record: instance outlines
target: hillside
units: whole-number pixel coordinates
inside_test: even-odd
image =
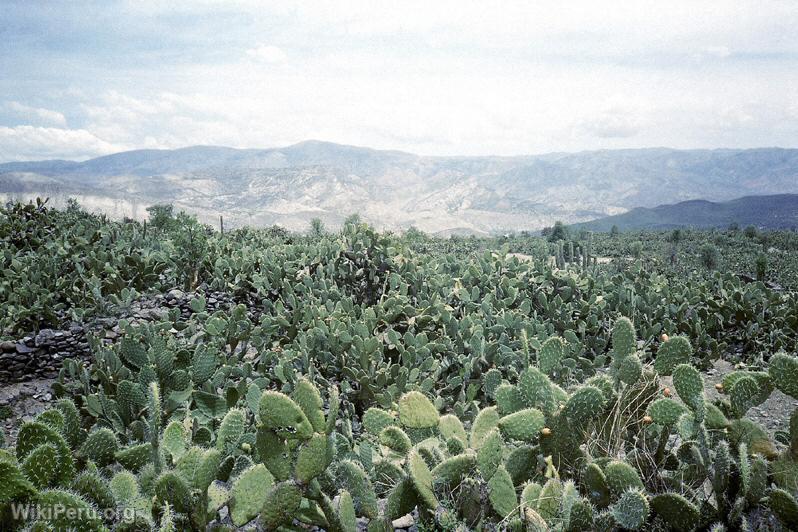
[[[335,227],[353,211],[380,228],[398,229],[413,226],[434,233],[464,232],[477,234],[538,229],[559,220],[574,224],[623,213],[638,207],[656,207],[665,196],[675,201],[698,199],[725,201],[753,194],[798,193],[798,150],[772,148],[748,150],[679,150],[663,149],[620,150],[507,157],[435,157],[310,141],[282,148],[248,149],[202,146],[171,150],[141,150],[119,153],[82,162],[50,161],[0,164],[0,195],[17,200],[49,195],[56,206],[64,203],[68,197],[76,197],[85,207],[117,217],[143,218],[150,204],[169,202],[212,223],[222,214],[229,226],[280,224],[292,229],[303,229],[314,216]]]
[[[667,229],[679,227],[690,227],[701,228],[724,227],[736,222],[741,227],[751,225],[758,227],[777,228],[792,228],[798,226],[798,195],[792,194],[762,196],[748,196],[725,202],[714,202],[703,200],[693,200],[650,208],[638,207],[626,213],[575,225],[579,228],[584,228],[596,231],[608,231],[615,225],[621,230],[650,229]]]

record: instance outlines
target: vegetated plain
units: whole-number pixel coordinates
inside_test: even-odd
[[[431,530],[480,529],[543,530],[788,530],[798,528],[798,415],[793,407],[766,428],[751,413],[777,393],[798,401],[798,235],[790,231],[761,231],[754,228],[596,233],[556,225],[539,236],[519,234],[493,238],[434,238],[412,229],[402,234],[379,233],[352,215],[339,231],[327,231],[319,220],[303,235],[276,227],[219,232],[165,206],[151,208],[149,223],[112,221],[83,211],[74,203],[60,212],[40,203],[11,204],[0,210],[3,278],[0,287],[0,326],[5,340],[41,329],[111,317],[118,319],[119,338],[93,338],[91,361],[66,360],[53,390],[57,401],[32,420],[22,421],[12,446],[0,450],[0,513],[5,527],[22,530],[222,530],[254,525],[265,529],[390,530],[395,526]],[[189,306],[142,319],[130,310],[143,301],[168,292],[187,298]],[[231,305],[209,313],[210,294],[225,293]],[[707,371],[719,367],[714,393],[706,393]],[[25,518],[14,509],[35,504],[41,512]]]

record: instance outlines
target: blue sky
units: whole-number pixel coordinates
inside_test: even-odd
[[[798,132],[798,6],[794,1],[586,2],[268,2],[238,1],[150,2],[0,2],[0,161],[51,158],[83,159],[120,150],[210,144],[240,147],[272,147],[313,139],[442,155],[514,154],[648,146],[687,148],[797,146]]]

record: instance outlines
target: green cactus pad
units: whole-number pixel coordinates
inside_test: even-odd
[[[603,412],[605,407],[606,402],[603,394],[598,388],[590,386],[582,386],[576,390],[568,400],[563,409],[561,414],[567,420],[570,427],[583,429],[587,423]]]
[[[649,514],[649,507],[647,499],[643,492],[635,489],[631,489],[624,492],[610,508],[610,512],[615,520],[622,528],[630,530],[640,530],[645,524]]]
[[[302,444],[297,455],[295,471],[295,476],[298,481],[303,484],[307,484],[314,478],[322,474],[326,469],[329,464],[331,453],[330,444],[327,435],[322,433],[315,433],[311,439]]]
[[[363,425],[367,432],[375,436],[378,436],[384,428],[396,424],[397,422],[394,416],[390,413],[382,409],[375,407],[370,408],[364,413],[362,421]]]
[[[612,492],[617,496],[619,496],[629,489],[633,489],[644,490],[644,486],[636,469],[627,463],[622,461],[614,460],[607,464],[604,468],[604,474],[606,478],[607,484]]]
[[[595,529],[594,526],[594,509],[591,503],[587,499],[581,498],[576,500],[571,508],[568,523],[568,530],[574,532],[587,532]]]
[[[487,397],[493,398],[495,391],[502,382],[502,372],[495,368],[492,368],[482,375],[482,384],[484,392]]]
[[[229,504],[231,518],[234,525],[241,527],[256,517],[265,503],[268,491],[274,483],[274,478],[263,464],[257,464],[246,470],[233,481]]]
[[[243,410],[239,409],[231,409],[224,416],[217,432],[216,448],[223,452],[228,452],[237,447],[238,442],[245,430],[246,416]]]
[[[176,464],[176,468],[184,477],[189,483],[192,488],[204,492],[217,475],[218,469],[222,459],[222,454],[216,449],[204,449],[195,446],[190,448]]]
[[[503,441],[501,435],[497,429],[492,429],[484,439],[480,448],[477,452],[477,464],[480,475],[485,479],[490,479],[493,475],[498,467],[502,463],[503,447]]]
[[[464,442],[468,440],[467,435],[463,425],[459,418],[452,414],[447,414],[440,417],[438,427],[439,432],[443,439],[448,440],[454,437],[459,439]]]
[[[74,491],[99,508],[104,510],[114,508],[116,504],[115,499],[107,481],[94,472],[84,471],[74,479],[71,487]]]
[[[514,484],[518,485],[528,480],[534,476],[537,460],[538,450],[536,446],[530,445],[521,445],[514,448],[507,456],[504,465],[507,470],[513,479]]]
[[[655,423],[665,426],[671,426],[675,425],[681,416],[687,412],[687,409],[682,405],[674,400],[667,398],[660,398],[650,404],[647,409],[647,413]]]
[[[338,465],[336,469],[336,473],[339,483],[347,489],[352,495],[357,513],[370,519],[374,519],[378,517],[379,513],[378,505],[375,491],[366,473],[360,465],[350,460],[343,460]]]
[[[488,493],[488,498],[493,509],[503,520],[518,509],[518,501],[512,480],[509,474],[503,466],[499,467],[487,483]]]
[[[555,519],[559,515],[561,506],[561,501],[563,497],[563,484],[559,479],[553,478],[548,480],[543,486],[538,497],[537,506],[537,511],[542,517],[548,521]]]
[[[279,437],[274,431],[262,427],[258,429],[256,437],[256,447],[259,458],[278,481],[287,480],[292,473],[292,464],[289,455],[289,450],[286,441]]]
[[[99,513],[96,508],[75,493],[58,489],[42,491],[36,499],[38,506],[40,519],[48,524],[55,530],[66,530],[84,532],[105,530]]]
[[[473,452],[462,454],[448,458],[441,462],[432,469],[433,484],[436,486],[442,485],[451,488],[457,487],[464,477],[468,476],[472,472],[476,466],[476,457]]]
[[[542,490],[542,486],[535,482],[529,482],[525,484],[521,494],[520,505],[522,510],[529,508],[537,511],[539,497]]]
[[[83,430],[81,427],[81,419],[79,411],[72,400],[66,399],[60,399],[55,406],[62,413],[64,420],[64,424],[62,432],[69,446],[73,449],[77,448],[83,440]]]
[[[33,484],[36,488],[41,489],[48,487],[53,483],[58,469],[58,463],[59,457],[57,448],[50,444],[43,444],[31,451],[21,464],[21,469],[25,475]]]
[[[279,436],[289,439],[309,439],[313,433],[313,427],[300,407],[289,397],[281,392],[265,391],[261,397],[259,409],[259,416],[262,424],[267,428],[274,431]]]
[[[162,503],[167,502],[177,511],[183,513],[189,512],[191,508],[191,489],[189,484],[183,476],[174,471],[166,471],[159,476],[155,481],[154,486],[154,492],[157,500]]]
[[[779,390],[795,399],[798,399],[798,357],[789,355],[785,353],[778,353],[770,358],[768,370],[773,383]]]
[[[638,381],[642,375],[643,369],[642,363],[636,354],[633,354],[617,359],[616,363],[617,370],[617,376],[620,381],[628,385],[632,385]]]
[[[120,471],[111,478],[110,484],[110,488],[115,500],[120,504],[124,504],[129,503],[136,499],[139,495],[139,486],[135,475],[128,471]]]
[[[412,391],[403,395],[400,399],[398,405],[400,422],[406,427],[417,429],[436,427],[439,421],[439,415],[437,410],[431,401],[422,393],[416,391]]]
[[[342,490],[339,495],[338,508],[338,516],[341,526],[343,532],[357,532],[357,517],[352,496],[347,490]]]
[[[401,428],[396,426],[387,426],[380,432],[379,439],[380,443],[395,452],[405,456],[412,446],[411,440]]]
[[[488,407],[480,410],[475,418],[471,428],[470,440],[470,444],[473,449],[477,450],[481,447],[484,440],[490,431],[498,426],[500,416],[496,407]]]
[[[328,410],[325,422],[325,431],[328,435],[332,434],[335,429],[335,427],[340,407],[340,394],[337,386],[333,386],[329,389]]]
[[[760,394],[760,388],[755,379],[745,375],[744,377],[737,379],[728,391],[732,413],[736,417],[742,417],[751,408],[757,404],[757,399]]]
[[[116,452],[115,457],[116,461],[126,469],[137,472],[149,462],[151,458],[151,447],[149,443],[144,443],[123,448]]]
[[[325,427],[326,423],[323,411],[323,404],[321,396],[317,388],[307,378],[300,378],[297,382],[291,397],[300,407],[310,422],[315,432],[325,432]]]
[[[260,520],[267,529],[274,530],[282,525],[291,521],[299,510],[302,499],[302,491],[296,483],[289,481],[284,481],[270,487],[266,492],[265,500],[260,512]]]
[[[518,387],[527,406],[541,409],[547,412],[552,411],[554,404],[554,398],[551,381],[547,376],[535,367],[530,366],[519,376]]]
[[[430,470],[426,463],[416,449],[410,452],[407,461],[407,467],[409,476],[412,481],[420,502],[429,509],[433,510],[438,507],[438,502],[432,490],[433,478]]]
[[[81,454],[88,459],[94,461],[98,466],[102,467],[113,462],[119,445],[118,441],[114,432],[107,428],[98,428],[89,433],[85,441],[81,447]]]
[[[783,489],[777,488],[770,492],[768,505],[787,529],[794,529],[798,528],[798,503],[792,495]]]
[[[610,501],[610,489],[607,482],[606,476],[599,465],[595,463],[589,463],[586,467],[583,477],[583,483],[587,489],[587,493],[591,501],[600,508],[606,507]]]
[[[64,414],[59,410],[51,408],[43,411],[36,417],[36,421],[44,423],[48,425],[57,431],[63,434],[65,422]]]
[[[0,461],[0,492],[0,505],[5,504],[17,498],[23,498],[35,493],[36,487],[22,472],[16,464],[9,461]]]
[[[393,487],[388,496],[384,514],[390,519],[397,519],[412,512],[418,503],[417,493],[412,480],[408,477],[404,477]]]
[[[545,417],[541,411],[535,408],[528,408],[501,418],[498,423],[498,426],[504,436],[509,439],[525,441],[534,441],[539,437],[541,429],[545,427]]]
[[[73,479],[75,472],[74,461],[68,445],[61,434],[48,425],[34,421],[23,423],[18,434],[16,448],[17,458],[21,460],[40,445],[50,444],[58,451],[58,461],[54,479],[55,484],[66,485]]]
[[[615,321],[612,332],[612,340],[613,354],[615,357],[622,358],[632,355],[636,350],[637,344],[637,339],[635,329],[631,320],[626,317],[621,317]]]
[[[494,395],[497,408],[501,415],[508,415],[524,408],[526,405],[517,387],[504,382],[496,390]]]
[[[660,375],[670,375],[679,364],[689,364],[692,353],[692,347],[688,339],[682,336],[676,336],[661,344],[653,365],[655,371]]]
[[[703,394],[703,380],[697,369],[687,364],[679,364],[673,371],[673,382],[677,393],[682,400],[691,410],[695,411],[700,408],[704,401]]]
[[[699,524],[701,516],[698,508],[678,493],[665,493],[654,496],[651,500],[651,506],[656,514],[660,516],[671,529],[675,531],[688,531],[692,530]]]
[[[559,367],[565,353],[565,343],[563,339],[558,337],[549,337],[542,345],[538,353],[538,366],[541,372],[550,376]]]

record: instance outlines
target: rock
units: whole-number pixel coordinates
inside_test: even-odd
[[[173,300],[177,299],[181,299],[185,296],[184,292],[178,289],[171,289],[167,294],[167,299],[171,299]]]
[[[105,336],[106,339],[114,340],[114,339],[118,338],[118,333],[113,331],[114,330],[108,330],[110,331],[106,331]]]
[[[16,351],[23,354],[32,353],[38,350],[34,347],[30,347],[25,344],[21,343],[20,344],[16,344]]]
[[[12,341],[2,341],[4,342],[0,342],[0,351],[7,352],[12,352],[16,350],[16,344]]]
[[[416,523],[413,517],[410,513],[404,516],[397,519],[392,522],[392,526],[396,529],[404,529],[412,527]]]

